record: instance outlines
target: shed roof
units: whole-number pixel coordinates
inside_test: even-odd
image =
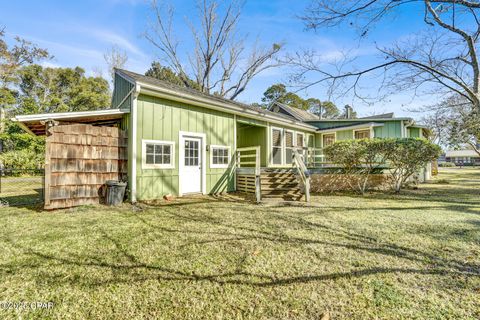
[[[124,114],[129,113],[129,110],[111,109],[107,109],[103,110],[56,113],[51,113],[27,115],[21,115],[15,116],[12,120],[19,123],[26,131],[36,135],[45,135],[46,131],[46,122],[51,121],[81,123],[103,125],[112,125],[122,118]]]

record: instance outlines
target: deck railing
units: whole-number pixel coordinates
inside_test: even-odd
[[[311,147],[306,149],[306,156],[305,163],[307,167],[312,168],[321,167],[328,163],[327,162],[322,148],[315,148]]]
[[[261,201],[261,184],[260,151],[260,146],[256,146],[252,147],[237,148],[236,153],[236,168],[243,168],[247,167],[250,168],[254,168],[255,182],[255,190],[256,201],[259,202]]]
[[[292,162],[292,166],[296,169],[301,180],[304,186],[305,198],[306,202],[310,202],[310,174],[304,162],[303,155],[301,155],[298,151],[294,149],[293,152]]]

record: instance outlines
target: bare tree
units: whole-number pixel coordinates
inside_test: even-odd
[[[120,69],[124,67],[128,60],[128,56],[126,52],[115,45],[110,48],[104,55],[104,59],[108,67],[109,72],[111,76],[111,80],[113,83],[114,79],[114,73],[115,75],[114,69],[116,68],[120,68]]]
[[[151,6],[154,17],[154,21],[144,35],[147,40],[158,49],[162,59],[173,71],[179,75],[187,87],[191,86],[190,78],[194,80],[202,92],[215,94],[233,100],[243,92],[252,79],[264,70],[279,66],[279,62],[273,60],[283,46],[275,42],[270,48],[260,48],[257,41],[250,51],[246,53],[245,38],[239,36],[236,29],[241,15],[241,5],[239,0],[233,0],[223,8],[216,0],[199,0],[197,4],[197,21],[187,21],[191,31],[191,41],[194,48],[193,53],[183,56],[180,48],[180,41],[174,33],[173,8],[157,1],[152,0]]]
[[[478,51],[478,44],[480,33],[480,2],[476,0],[362,0],[355,1],[344,0],[314,0],[302,18],[308,28],[315,30],[322,27],[332,27],[345,24],[358,30],[360,37],[364,37],[378,24],[408,6],[422,13],[426,28],[425,32],[386,48],[376,47],[383,61],[363,69],[356,69],[347,63],[332,71],[327,69],[316,63],[314,53],[305,53],[290,57],[290,62],[298,67],[298,75],[303,76],[307,73],[317,74],[317,79],[305,85],[309,86],[319,83],[328,83],[331,87],[342,88],[343,92],[348,91],[361,98],[362,81],[371,76],[380,78],[380,86],[390,93],[410,89],[416,94],[423,90],[462,97],[473,106],[471,111],[480,112],[480,75]]]

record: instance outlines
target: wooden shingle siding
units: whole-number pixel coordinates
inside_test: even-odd
[[[49,129],[46,141],[45,196],[45,209],[52,209],[69,207],[79,205],[99,203],[100,199],[101,189],[107,180],[119,180],[125,177],[127,170],[127,139],[125,131],[112,127],[98,127],[84,124],[57,125]]]

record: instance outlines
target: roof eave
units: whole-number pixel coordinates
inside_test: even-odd
[[[21,123],[35,121],[43,121],[63,119],[69,120],[77,118],[92,117],[96,116],[111,115],[119,115],[129,113],[129,110],[115,109],[104,109],[106,110],[86,111],[75,112],[53,113],[38,114],[28,115],[18,115],[11,119],[12,121]]]
[[[135,81],[140,87],[140,92],[161,97],[170,100],[194,104],[203,107],[220,111],[229,112],[242,116],[289,126],[300,128],[304,130],[315,132],[317,128],[311,125],[293,119],[289,120],[283,118],[242,107],[233,104],[225,103],[204,97],[196,96],[183,92],[179,92],[165,88],[141,82],[142,81]]]
[[[354,125],[342,127],[323,129],[318,129],[317,132],[322,133],[331,133],[339,131],[350,130],[358,130],[372,128],[384,126],[384,124],[383,123],[369,122],[369,123]]]

